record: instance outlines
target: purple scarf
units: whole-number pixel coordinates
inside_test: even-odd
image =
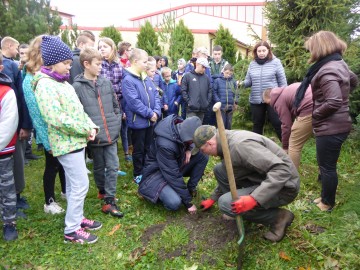
[[[56,72],[51,71],[51,70],[43,66],[41,68],[41,72],[49,76],[54,79],[58,82],[63,82],[67,81],[70,77],[70,74],[62,75]]]

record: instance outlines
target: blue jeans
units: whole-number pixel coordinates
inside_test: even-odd
[[[232,110],[230,111],[221,111],[221,114],[223,121],[225,129],[230,130],[231,130],[232,126],[233,111]]]
[[[342,144],[346,139],[349,133],[348,132],[344,133],[324,136],[320,136],[316,137],[316,145],[317,159],[320,171],[322,188],[321,194],[322,202],[327,205],[334,206],[335,204],[335,199],[338,182],[337,169],[337,163],[340,153]]]
[[[187,184],[187,189],[188,187],[189,191],[193,191],[196,190],[198,183],[203,175],[208,162],[209,157],[206,155],[200,152],[199,152],[195,155],[191,156],[189,163],[185,165],[182,169],[182,173],[184,177],[189,177],[188,183]]]
[[[190,162],[183,167],[181,171],[182,171],[184,177],[190,177],[187,185],[188,191],[192,191],[196,190],[198,184],[204,172],[206,166],[208,162],[208,156],[200,152],[199,153],[191,157]],[[182,201],[181,197],[172,189],[170,185],[166,185],[161,191],[159,196],[159,200],[163,203],[165,208],[169,210],[173,210],[174,211],[180,208]]]
[[[170,210],[175,211],[179,209],[182,203],[181,197],[168,185],[165,185],[161,192],[160,191],[159,199],[163,204],[166,209]]]
[[[81,152],[70,153],[57,157],[59,161],[63,167],[65,171],[66,184],[67,204],[65,219],[65,228],[64,233],[67,234],[71,233],[81,228],[81,223],[84,216],[83,211],[85,198],[87,194],[89,186],[89,182],[84,156],[84,148]]]
[[[117,142],[115,142],[110,145],[102,146],[91,146],[91,149],[93,157],[93,163],[94,179],[98,189],[100,192],[105,194],[105,198],[114,198],[116,193],[117,178],[118,176],[117,172],[119,167],[119,160],[117,154]]]

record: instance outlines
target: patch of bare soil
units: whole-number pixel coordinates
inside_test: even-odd
[[[191,257],[193,252],[198,249],[198,244],[201,245],[201,250],[222,250],[227,243],[231,241],[237,241],[239,237],[235,220],[231,220],[229,221],[223,220],[220,214],[216,215],[212,214],[209,212],[201,212],[195,215],[185,215],[180,218],[170,218],[164,223],[154,225],[146,229],[141,238],[142,244],[146,247],[153,237],[159,235],[166,226],[171,225],[181,224],[189,231],[189,242],[173,252],[168,253],[162,250],[159,253],[159,259],[162,260],[181,256],[186,254],[187,258]],[[215,263],[215,258],[211,258],[205,254],[201,257],[201,261],[206,261],[209,263]]]

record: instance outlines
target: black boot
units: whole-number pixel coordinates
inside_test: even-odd
[[[102,207],[102,209],[101,209],[103,213],[109,214],[115,217],[121,218],[125,215],[120,211],[120,208],[116,205],[115,198],[106,198],[104,199],[105,203]]]
[[[278,242],[282,240],[285,235],[287,227],[291,225],[291,224],[294,219],[294,214],[288,210],[284,209],[279,209],[275,222],[270,226],[270,231],[264,234],[264,238],[270,241],[274,242]]]

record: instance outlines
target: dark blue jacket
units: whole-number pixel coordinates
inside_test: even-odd
[[[3,60],[3,64],[4,68],[3,73],[4,73],[9,76],[12,81],[12,83],[10,87],[14,90],[16,95],[18,108],[19,118],[18,131],[18,133],[20,129],[31,129],[33,128],[31,120],[27,106],[25,102],[24,95],[22,87],[22,79],[21,72],[18,68],[18,66],[14,60],[4,57]]]
[[[161,115],[161,108],[159,95],[158,91],[148,77],[141,77],[131,72],[131,68],[124,71],[124,76],[122,82],[123,97],[125,101],[125,106],[124,110],[126,114],[127,123],[130,128],[135,129],[141,129],[149,127],[154,124],[150,120],[154,112],[160,117]]]
[[[180,87],[175,80],[171,79],[169,83],[167,84],[164,80],[163,84],[163,88],[164,94],[167,98],[167,101],[164,103],[168,105],[168,109],[167,113],[168,115],[172,114],[176,114],[177,115],[179,110],[179,106],[177,106],[173,103],[176,102],[179,104],[181,99],[181,91]]]
[[[228,111],[233,109],[233,106],[236,100],[235,99],[236,83],[232,77],[226,79],[223,75],[219,78],[218,78],[214,81],[213,88],[213,99],[215,103],[217,102],[221,102],[221,110],[225,110]]]
[[[188,208],[192,206],[191,202],[192,198],[184,181],[182,171],[186,148],[185,144],[181,141],[179,130],[176,124],[184,121],[178,116],[170,115],[158,123],[154,131],[154,135],[155,137],[146,158],[141,182],[138,190],[141,195],[148,200],[154,203],[158,201],[159,196],[164,186],[168,184],[181,198],[184,204]]]

